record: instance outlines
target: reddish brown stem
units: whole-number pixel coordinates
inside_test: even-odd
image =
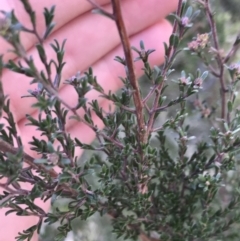
[[[164,80],[157,86],[156,87],[154,91],[155,91],[156,95],[154,100],[153,107],[151,110],[151,112],[147,125],[147,134],[146,134],[148,137],[151,132],[152,131],[156,113],[157,111],[159,100],[161,96],[161,92],[164,85],[165,78],[170,65],[172,62],[172,58],[176,50],[174,47],[175,46],[170,45],[167,52],[167,59],[169,60],[162,72],[162,76]],[[178,5],[177,12],[177,16],[180,16],[181,12],[182,2],[182,0],[179,0]],[[178,26],[178,22],[175,20],[173,25],[173,29],[172,33],[177,33]],[[179,38],[181,37],[180,35]]]
[[[205,0],[204,8],[205,6],[206,13],[208,20],[212,33],[214,47],[216,50],[217,55],[216,58],[220,72],[219,73],[219,77],[221,88],[221,93],[220,91],[221,97],[221,118],[224,119],[225,119],[226,111],[226,94],[227,90],[225,86],[224,77],[223,79],[224,69],[224,62],[221,55],[220,50],[217,32],[216,25],[210,5],[209,0]]]
[[[128,74],[128,77],[131,85],[134,91],[133,92],[133,99],[136,109],[136,114],[139,132],[139,139],[141,143],[145,143],[147,141],[147,137],[145,129],[144,112],[143,113],[144,107],[140,92],[138,81],[136,77],[133,58],[129,40],[128,36],[121,11],[120,1],[118,0],[112,0],[113,12],[113,13],[122,44],[123,47]]]

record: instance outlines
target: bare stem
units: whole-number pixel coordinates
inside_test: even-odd
[[[216,58],[220,72],[219,70],[219,76],[221,88],[221,118],[224,119],[225,119],[226,111],[226,94],[227,90],[225,86],[224,77],[223,79],[224,69],[224,62],[221,55],[220,50],[217,32],[216,25],[212,11],[210,5],[209,0],[204,0],[204,8],[205,6],[206,13],[208,20],[212,33],[214,47],[216,50]]]
[[[226,63],[234,56],[237,51],[239,47],[240,33],[239,33],[236,38],[235,42],[232,46],[232,47],[229,51],[225,58],[224,58],[223,62]]]
[[[86,0],[90,3],[95,7],[97,7],[95,8],[101,11],[99,12],[101,12],[105,15],[109,17],[110,19],[115,20],[114,17],[114,15],[109,13],[108,12],[103,9],[105,8],[103,8],[95,2],[92,0]]]
[[[140,143],[144,143],[147,141],[147,137],[145,129],[144,112],[143,113],[144,107],[140,92],[138,81],[136,77],[132,53],[128,36],[121,11],[120,1],[118,0],[112,0],[113,12],[114,17],[115,15],[115,20],[120,37],[122,44],[126,60],[126,64],[128,73],[128,77],[131,85],[133,89],[133,98],[134,104],[136,108],[136,114],[138,125],[139,133],[139,137]]]

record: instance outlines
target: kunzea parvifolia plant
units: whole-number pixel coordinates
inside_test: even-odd
[[[0,27],[0,34],[11,46],[19,61],[10,60],[5,62],[0,58],[0,77],[5,69],[30,77],[32,83],[38,88],[30,90],[25,97],[34,98],[35,103],[32,107],[38,110],[38,119],[26,113],[28,124],[41,132],[41,138],[33,137],[29,145],[39,158],[35,158],[25,153],[10,107],[11,100],[5,93],[0,81],[0,104],[1,114],[8,124],[0,124],[0,186],[4,190],[0,195],[0,208],[7,208],[6,215],[38,216],[38,223],[26,230],[20,230],[16,240],[31,240],[34,232],[39,232],[43,224],[49,225],[60,221],[55,240],[64,240],[68,232],[72,230],[72,222],[76,219],[86,220],[95,213],[111,217],[112,231],[118,237],[135,240],[149,241],[154,240],[167,241],[230,240],[232,227],[240,222],[240,198],[239,179],[235,178],[230,191],[225,188],[229,183],[229,173],[236,173],[239,159],[238,151],[240,146],[240,112],[238,108],[239,99],[237,90],[240,78],[240,64],[235,59],[240,40],[237,34],[229,49],[225,53],[220,44],[215,12],[209,0],[199,0],[193,1],[179,0],[177,11],[169,17],[173,24],[173,30],[168,42],[164,43],[165,51],[165,63],[160,66],[150,66],[149,59],[154,50],[145,48],[144,40],[139,40],[139,46],[130,46],[121,10],[121,0],[111,0],[112,12],[108,12],[92,0],[89,0],[95,8],[94,12],[102,15],[115,22],[123,48],[123,55],[114,58],[125,70],[125,75],[120,77],[124,86],[118,93],[106,92],[91,68],[63,81],[61,75],[64,68],[64,50],[65,42],[52,41],[51,46],[56,55],[56,60],[47,58],[44,42],[54,29],[55,6],[44,10],[45,23],[46,27],[44,33],[37,32],[35,11],[27,0],[20,0],[29,16],[32,27],[28,28],[21,24],[13,12],[1,12]],[[83,123],[95,132],[96,140],[93,144],[82,143],[79,139],[71,137],[64,126],[70,120]],[[20,38],[21,31],[35,35],[39,43],[35,45],[44,68],[40,70],[36,67],[34,59],[27,55]],[[57,93],[61,81],[75,90],[79,99],[74,107],[67,104]],[[68,198],[67,209],[56,208],[53,212],[46,212],[34,202],[39,198],[45,201],[50,199],[52,204],[58,199]],[[111,102],[116,108],[104,112],[97,100],[88,101],[86,94],[93,90],[97,91],[100,97]],[[202,97],[206,91],[204,86],[213,80],[218,87],[218,93],[213,93],[216,105],[212,106]],[[140,61],[148,88],[143,91],[135,74],[135,61]],[[206,22],[205,28],[195,31],[192,39],[186,43],[184,40],[201,16]],[[74,151],[78,148],[94,151],[84,162],[80,162]],[[190,73],[185,71],[184,65],[190,63],[194,58],[202,62]],[[180,71],[175,71],[174,65],[184,53],[185,58]],[[102,120],[105,126],[102,130],[93,121],[93,114]],[[97,186],[90,185],[88,177],[94,174]],[[22,182],[31,184],[31,189],[26,190],[21,187]],[[193,135],[195,128],[206,135]],[[169,97],[169,87],[175,93]],[[192,116],[198,114],[198,119],[193,121]],[[79,109],[84,114],[79,116]],[[133,53],[138,56],[133,59]],[[228,198],[224,198],[226,191]],[[61,171],[56,171],[57,166]]]

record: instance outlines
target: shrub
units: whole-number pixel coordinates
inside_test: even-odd
[[[200,240],[227,240],[234,235],[231,231],[232,226],[240,221],[239,205],[240,197],[238,180],[231,177],[238,165],[240,111],[237,107],[238,99],[237,89],[240,78],[240,64],[233,61],[239,44],[239,34],[227,53],[223,53],[220,44],[216,20],[208,0],[200,0],[193,4],[180,0],[177,11],[170,18],[173,22],[173,32],[165,45],[165,63],[161,66],[150,66],[148,59],[155,50],[146,48],[143,41],[136,47],[130,47],[121,12],[119,0],[112,0],[113,14],[109,13],[95,4],[97,12],[115,21],[121,40],[125,56],[116,56],[115,60],[126,70],[126,75],[120,78],[125,86],[117,93],[106,93],[103,86],[99,84],[92,68],[65,81],[69,85],[75,90],[78,96],[78,102],[74,108],[70,106],[57,95],[64,63],[64,42],[60,43],[56,40],[50,45],[56,54],[57,60],[47,60],[43,42],[51,33],[54,27],[53,19],[56,7],[44,10],[46,29],[42,37],[36,30],[35,14],[28,0],[21,0],[31,20],[32,29],[28,29],[19,22],[13,12],[3,12],[0,31],[1,35],[11,46],[21,60],[17,64],[11,60],[5,63],[1,56],[0,63],[0,75],[5,68],[32,78],[31,84],[37,84],[37,89],[29,90],[28,97],[34,98],[36,103],[32,106],[40,111],[37,119],[27,114],[28,125],[35,126],[42,134],[42,139],[33,137],[29,145],[41,158],[36,159],[25,153],[10,108],[10,99],[5,95],[1,84],[0,105],[9,125],[0,125],[0,178],[7,177],[7,182],[0,185],[6,190],[0,195],[0,207],[9,208],[6,214],[14,213],[21,216],[35,215],[39,218],[38,223],[18,235],[17,240],[30,240],[35,230],[39,232],[43,223],[50,224],[60,221],[56,240],[63,240],[72,228],[72,221],[78,218],[86,220],[95,213],[111,216],[113,232],[118,236],[131,239],[171,241]],[[69,116],[76,121],[82,122],[95,132],[97,141],[92,144],[82,143],[78,138],[73,139],[65,130],[65,125],[69,120]],[[19,35],[22,30],[35,35],[39,41],[36,45],[41,61],[45,67],[44,71],[38,70],[32,58],[26,55]],[[52,212],[46,212],[33,202],[39,197],[44,201],[50,199],[53,205],[58,197],[70,199],[66,210],[62,210],[58,207]],[[220,87],[219,101],[214,106],[203,100],[206,93],[206,85],[214,81]],[[111,101],[115,107],[114,111],[104,112],[97,100],[89,101],[84,97],[91,90],[97,91],[102,98]],[[181,72],[174,73],[174,63],[185,56],[186,65],[198,57],[202,63],[196,71],[190,73],[184,65]],[[184,38],[194,26],[194,21],[198,20],[205,15],[208,24],[187,43]],[[134,61],[141,61],[148,89],[142,90],[135,75]],[[76,148],[94,151],[84,162],[78,162],[79,157],[74,155]],[[105,126],[102,131],[92,120],[93,113],[101,119]],[[234,179],[232,190],[227,193],[228,201],[224,200],[222,193]],[[21,181],[32,184],[32,190],[21,189]],[[92,175],[97,181],[97,185],[90,185],[88,179]],[[50,69],[53,64],[55,68],[55,77],[52,81]],[[85,113],[82,117],[77,112],[80,108]],[[134,60],[131,51],[139,56]],[[174,96],[168,93],[169,84]],[[60,169],[59,173],[54,170],[57,165]],[[22,165],[27,162],[28,168]],[[167,118],[162,117],[166,112]]]

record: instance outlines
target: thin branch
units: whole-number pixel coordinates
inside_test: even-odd
[[[47,75],[48,81],[52,88],[54,88],[54,86],[51,76],[51,70],[50,66],[47,62],[47,59],[46,54],[45,56],[42,60],[47,73]],[[38,40],[39,42],[39,44],[43,45],[43,41],[44,42],[42,38],[40,37],[38,33],[35,25],[33,25],[33,32]]]
[[[234,56],[238,49],[240,44],[239,45],[240,41],[240,32],[237,36],[235,41],[233,45],[232,46],[232,47],[229,52],[224,59],[223,62],[226,63]]]
[[[144,104],[149,100],[152,95],[153,91],[154,93],[155,88],[152,88],[148,93],[143,100],[143,104]]]
[[[172,64],[174,53],[175,55],[176,49],[173,45],[170,45],[168,49],[166,59],[168,59],[168,61],[169,62],[165,63],[165,67],[162,71],[162,76],[164,80],[151,91],[152,93],[155,92],[156,94],[151,112],[147,125],[147,131],[146,135],[149,136],[149,135],[152,130],[155,118],[156,113],[156,109],[158,108],[159,101],[161,94],[161,92],[164,86],[164,82],[166,78],[166,75],[170,65]],[[177,16],[180,16],[181,14],[182,0],[179,0],[178,5],[177,12]],[[172,34],[177,33],[178,27],[178,23],[175,19],[173,26],[173,29]],[[151,96],[149,95],[143,100],[145,101]],[[181,39],[181,31],[179,34],[179,39]]]
[[[144,103],[143,103],[148,113],[149,115],[151,111],[149,107],[145,101]]]
[[[161,125],[161,127],[157,127],[157,128],[151,130],[151,132],[157,132],[164,129],[163,128]]]
[[[157,108],[153,111],[158,112],[163,111],[167,108],[176,104],[181,103],[179,102],[183,101],[188,97],[190,96],[188,94],[184,94],[186,95],[181,96],[177,99],[171,101],[167,104],[163,106]]]
[[[216,59],[218,64],[219,70],[220,68],[219,76],[221,88],[221,118],[224,119],[226,114],[226,94],[227,90],[225,84],[223,76],[224,72],[224,62],[220,53],[221,51],[219,45],[218,37],[217,32],[216,24],[214,20],[214,18],[210,5],[209,0],[204,0],[204,4],[203,5],[206,11],[206,13],[208,20],[212,33],[214,47],[216,50],[216,55],[217,53]]]
[[[215,70],[213,66],[209,65],[207,65],[207,66],[211,72],[213,76],[217,77],[218,79],[220,76],[220,74]]]
[[[57,91],[53,88],[51,84],[47,83],[43,80],[41,76],[35,67],[34,65],[34,79],[35,77],[38,81],[38,82],[42,84],[46,91],[48,91],[52,96],[56,98],[69,110],[80,120],[80,117],[76,110],[70,106],[62,99],[60,97]],[[19,44],[15,44],[14,42],[10,41],[10,42],[8,41],[15,49],[19,57],[23,59],[28,66],[31,66],[31,63],[27,56],[26,52],[23,46]]]
[[[24,162],[25,162],[29,165],[36,170],[40,170],[50,175],[51,177],[56,178],[58,177],[58,173],[53,170],[54,169],[49,170],[42,165],[38,165],[34,163],[34,158],[27,154],[28,153],[23,153]],[[19,152],[19,150],[8,143],[1,139],[0,140],[0,151],[2,151],[4,153],[8,152],[15,155]],[[65,183],[58,185],[58,189],[63,189],[69,192],[70,192],[69,196],[73,195],[72,196],[78,195],[77,194],[76,190],[75,190],[70,187]]]
[[[139,139],[141,143],[145,143],[147,141],[147,137],[145,129],[144,112],[143,114],[144,107],[141,96],[138,81],[136,77],[134,63],[132,53],[128,36],[121,11],[120,1],[118,0],[112,0],[113,13],[122,44],[126,61],[126,65],[128,73],[128,77],[131,85],[133,89],[133,98],[134,104],[136,108],[136,115],[138,124],[139,132]]]
[[[222,60],[220,54],[220,50],[218,38],[216,26],[216,24],[214,20],[214,17],[212,11],[210,7],[209,0],[205,0],[205,4],[204,4],[206,11],[207,16],[210,26],[212,32],[214,47],[216,49],[217,53],[217,61],[219,66],[223,65],[222,64]]]
[[[211,64],[209,64],[205,55],[201,53],[198,53],[199,58],[201,59],[206,66],[211,72],[215,77],[219,78],[220,76],[220,75]]]
[[[0,183],[0,187],[11,193],[11,194],[7,195],[10,196],[12,194],[17,195],[28,195],[29,193],[29,191],[21,189],[22,190],[15,190],[9,187],[9,184],[7,183],[4,184]]]
[[[15,197],[16,193],[14,193],[14,192],[10,194],[0,200],[0,207],[5,203],[9,201],[10,201],[11,198]]]
[[[91,0],[86,0],[93,5],[96,9],[100,11],[100,13],[104,14],[105,15],[110,18],[110,19],[115,20],[114,15],[109,13],[99,5],[93,1]]]
[[[120,108],[126,110],[127,112],[134,113],[136,112],[136,110],[132,108],[122,105],[121,104]]]
[[[41,170],[47,173],[51,176],[55,178],[59,175],[53,170],[49,170],[44,167],[45,166],[35,164],[34,162],[34,158],[29,155],[28,154],[24,152],[23,154],[24,162],[25,162],[33,168],[37,170]],[[14,155],[16,155],[19,151],[19,149],[12,146],[12,145],[1,139],[0,140],[0,151],[2,151],[4,153],[8,152]]]

